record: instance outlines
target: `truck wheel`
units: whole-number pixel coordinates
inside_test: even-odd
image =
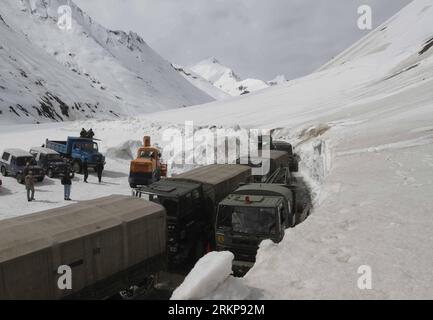
[[[44,181],[44,177],[40,177],[39,179],[38,177],[38,182],[43,182]]]
[[[4,177],[7,177],[7,172],[5,167],[3,165],[1,168],[1,172]]]
[[[53,178],[54,176],[54,174],[53,169],[49,169],[47,173],[47,174],[49,178]]]
[[[82,167],[80,162],[79,161],[75,161],[72,166],[73,171],[76,173],[81,174],[82,172]]]
[[[18,183],[21,184],[25,183],[24,182],[24,180],[22,174],[18,174],[16,178]]]

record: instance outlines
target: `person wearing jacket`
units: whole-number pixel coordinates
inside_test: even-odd
[[[61,182],[61,183],[64,187],[64,200],[69,201],[71,201],[70,197],[72,181],[70,172],[68,171],[70,170],[66,170],[63,175]]]
[[[104,167],[102,161],[100,160],[98,160],[96,164],[96,167],[95,167],[97,174],[99,183],[103,182],[102,181],[102,175]]]
[[[35,190],[34,185],[35,187],[35,182],[32,171],[29,171],[27,175],[25,177],[25,183],[27,194],[28,203],[36,199],[34,199]]]

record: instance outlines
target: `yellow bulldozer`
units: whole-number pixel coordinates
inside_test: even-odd
[[[137,158],[131,161],[129,179],[129,183],[131,188],[135,188],[139,186],[149,185],[161,179],[161,177],[167,177],[167,165],[162,163],[161,158],[161,152],[157,147],[151,146],[151,139],[149,136],[145,136],[143,140],[143,147],[140,147],[137,152]]]

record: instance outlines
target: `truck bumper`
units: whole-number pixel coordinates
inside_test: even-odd
[[[149,185],[154,182],[153,176],[152,173],[131,173],[128,180],[130,185],[133,186],[145,185]]]

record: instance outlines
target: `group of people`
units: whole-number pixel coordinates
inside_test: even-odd
[[[25,185],[27,193],[27,199],[29,203],[35,200],[35,179],[32,171],[30,168],[30,163],[27,163],[25,170],[24,168]],[[74,177],[74,173],[72,172],[70,163],[68,163],[65,170],[61,175],[61,183],[64,188],[64,201],[71,201],[70,194],[71,196],[72,180]],[[101,183],[102,179],[103,165],[101,161],[98,161],[96,165],[95,169],[97,173],[99,183]],[[88,167],[88,162],[84,161],[82,166],[84,177],[84,182],[87,183],[88,178],[89,174]]]
[[[92,128],[89,130],[88,131],[83,128],[82,129],[80,133],[80,137],[82,138],[86,138],[93,139],[95,135]]]
[[[99,183],[103,182],[102,181],[102,175],[104,167],[102,161],[100,160],[98,160],[95,167],[95,170],[97,174]],[[87,160],[84,160],[82,168],[84,177],[84,181],[86,184],[88,179],[89,173],[88,168],[88,164]]]

